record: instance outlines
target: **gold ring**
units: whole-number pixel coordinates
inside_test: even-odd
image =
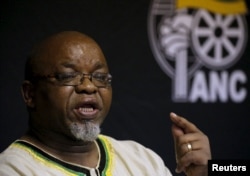
[[[192,147],[191,143],[187,143],[187,146],[188,152],[192,151]]]

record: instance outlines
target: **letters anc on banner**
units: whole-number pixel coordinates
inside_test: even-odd
[[[223,102],[227,102],[242,103],[246,98],[248,93],[246,88],[247,80],[247,76],[244,70],[234,70],[233,68],[242,57],[245,51],[248,36],[247,27],[247,23],[244,16],[247,12],[247,7],[244,0],[153,0],[150,9],[148,17],[148,31],[150,44],[155,58],[161,68],[172,80],[172,98],[174,102]]]

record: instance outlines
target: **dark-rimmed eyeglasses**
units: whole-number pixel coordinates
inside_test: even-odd
[[[112,78],[111,74],[107,73],[96,72],[89,74],[82,73],[78,72],[70,72],[68,73],[58,73],[51,75],[36,75],[32,78],[34,78],[34,80],[41,79],[53,79],[50,81],[52,81],[59,85],[64,86],[77,86],[83,83],[84,79],[84,78],[88,78],[96,87],[101,88],[109,87],[111,84]]]

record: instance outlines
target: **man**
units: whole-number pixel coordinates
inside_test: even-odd
[[[164,164],[161,158],[152,151],[133,141],[119,141],[107,136],[100,135],[100,126],[104,120],[110,108],[112,96],[111,80],[112,80],[104,55],[96,42],[86,35],[73,31],[66,31],[54,35],[46,39],[34,48],[26,63],[25,76],[25,80],[22,86],[22,92],[29,114],[29,130],[24,136],[10,145],[0,156],[0,176],[33,175],[39,175],[43,176],[48,175],[81,175],[126,176],[130,175],[143,176],[148,175],[163,176],[167,176],[171,175],[168,169]],[[175,142],[177,166],[176,172],[184,172],[190,176],[202,176],[207,174],[207,163],[211,156],[208,138],[194,125],[185,119],[171,112],[170,117],[173,123],[172,131]]]

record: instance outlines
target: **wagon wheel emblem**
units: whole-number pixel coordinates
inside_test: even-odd
[[[205,10],[199,10],[195,12],[193,22],[193,32],[191,32],[191,38],[192,42],[191,46],[193,51],[197,56],[207,67],[215,69],[227,68],[236,62],[240,57],[244,50],[246,43],[246,25],[245,18],[239,15],[225,15],[211,13]]]

